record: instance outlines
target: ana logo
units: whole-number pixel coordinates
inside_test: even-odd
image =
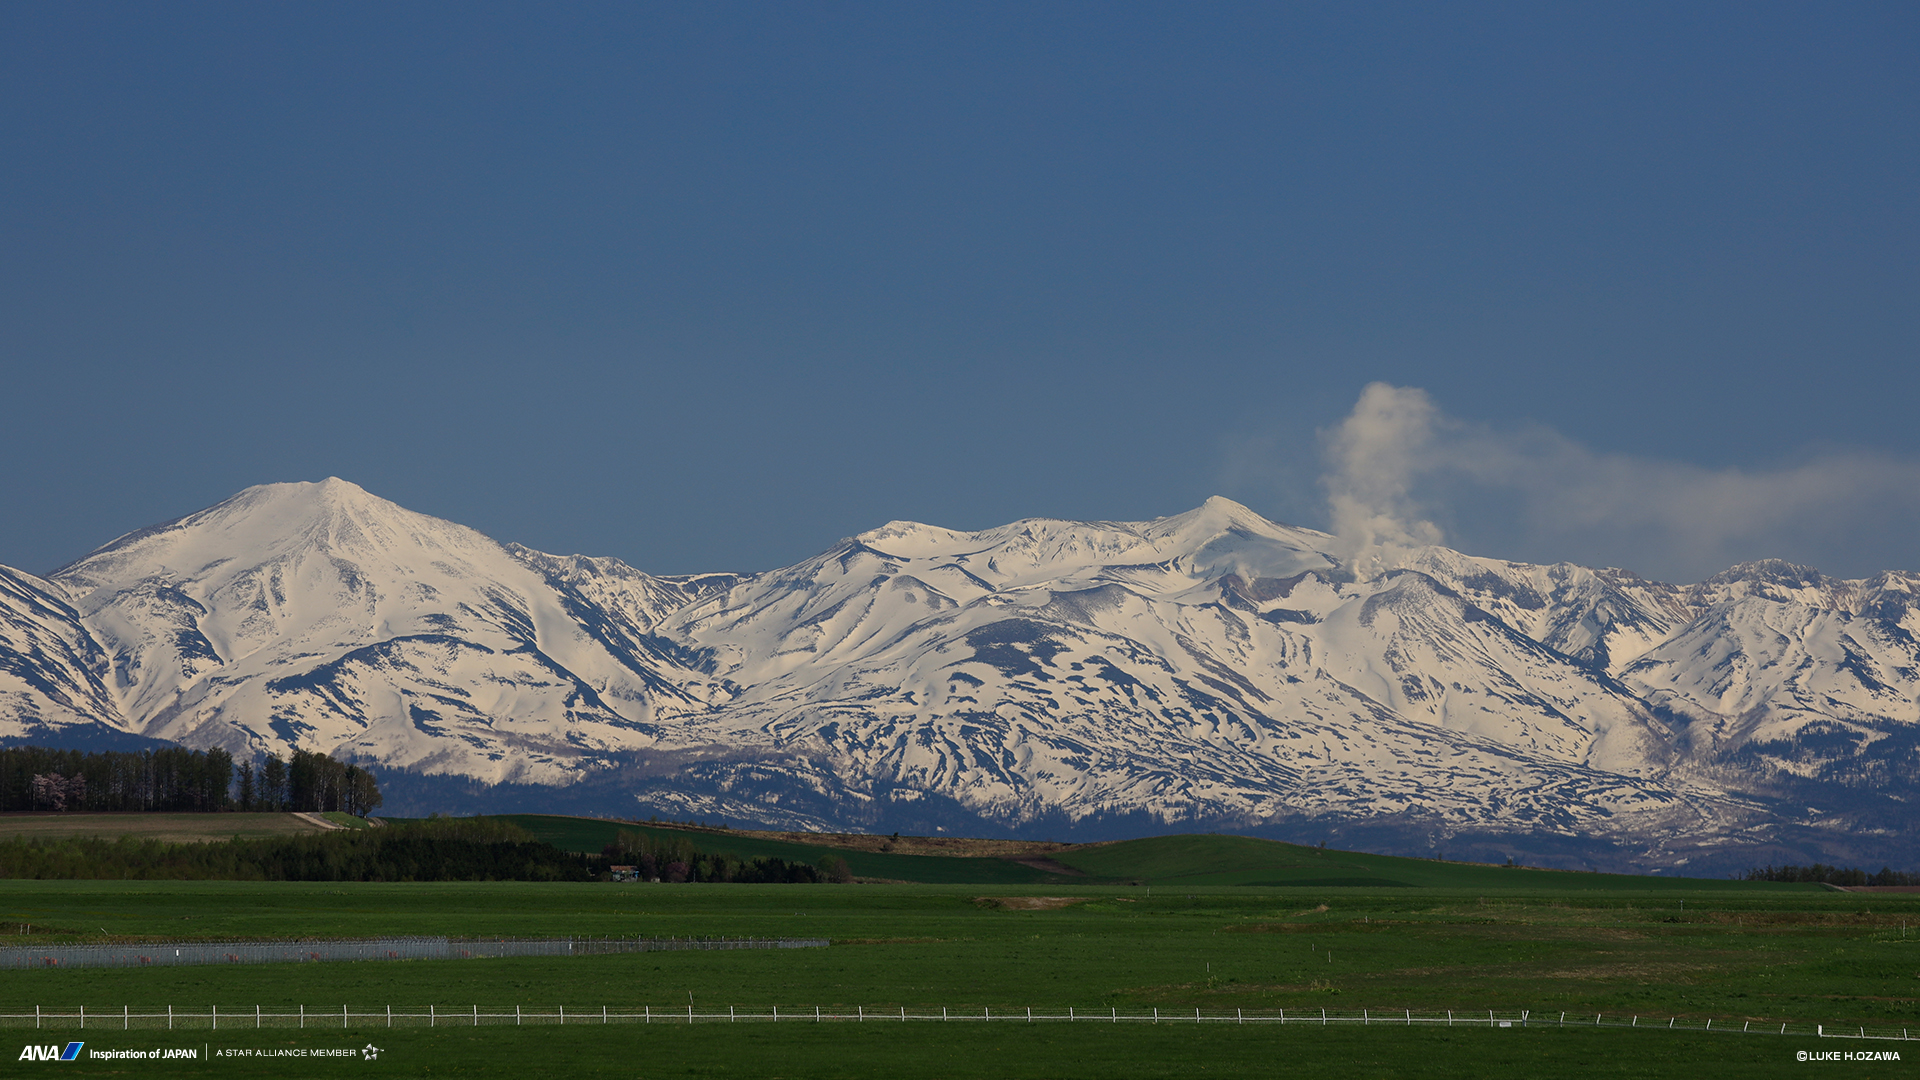
[[[24,1047],[18,1061],[73,1061],[79,1058],[84,1042],[76,1041],[67,1043],[64,1048],[56,1044],[42,1045],[28,1045]]]

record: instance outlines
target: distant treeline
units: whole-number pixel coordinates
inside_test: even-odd
[[[342,811],[363,816],[382,803],[375,777],[356,766],[343,764],[323,754],[295,750],[290,761],[271,754],[257,768],[250,760],[236,769],[231,754],[218,748],[204,751],[175,747],[133,752],[64,750],[33,746],[0,748],[0,810],[93,812]]]
[[[364,817],[383,802],[374,775],[356,766],[340,763],[323,754],[296,750],[288,762],[276,754],[266,757],[257,771],[249,761],[239,767],[235,804],[242,811],[344,812]]]
[[[642,881],[687,882],[785,883],[851,882],[852,876],[844,858],[828,855],[813,865],[769,856],[747,860],[723,853],[701,853],[688,838],[660,838],[624,830],[618,833],[615,841],[604,848],[601,856],[613,864],[634,866]]]
[[[31,746],[0,748],[0,810],[106,811],[215,811],[230,808],[230,788],[234,773],[231,755],[223,750],[200,751],[174,747],[135,752],[88,752]]]
[[[581,858],[538,840],[510,823],[481,819],[432,818],[381,828],[211,843],[169,843],[155,840],[86,838],[0,841],[0,877],[12,879],[209,880],[418,882],[441,881],[587,881],[598,876]]]
[[[1778,867],[1770,866],[1751,869],[1745,874],[1745,880],[1802,883],[1819,883],[1840,886],[1920,886],[1920,874],[1894,871],[1885,867],[1877,873],[1871,874],[1857,868],[1842,868],[1816,863],[1805,867],[1790,865]]]

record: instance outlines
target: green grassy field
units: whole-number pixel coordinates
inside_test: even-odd
[[[13,972],[0,981],[0,1011],[84,1005],[97,1014],[169,1004],[240,1012],[254,1007],[503,1009],[700,1008],[1020,1009],[1026,1007],[1183,1012],[1439,1009],[1627,1014],[1902,1027],[1920,1021],[1920,898],[1726,882],[1654,882],[1641,891],[1532,888],[1506,870],[1479,868],[1523,885],[1478,891],[1360,887],[819,885],[383,884],[0,882],[0,933],[32,922],[36,939],[418,934],[820,936],[836,942],[826,949],[497,960]],[[362,1032],[392,1052],[380,1067],[408,1075],[501,1073],[555,1059],[571,1074],[797,1076],[1165,1076],[1207,1063],[1224,1075],[1258,1074],[1279,1059],[1307,1075],[1539,1075],[1575,1069],[1597,1075],[1730,1075],[1733,1068],[1787,1068],[1789,1048],[1809,1040],[1631,1032],[1248,1031],[1057,1028],[1029,1031],[912,1025],[888,1035],[846,1025],[788,1026]],[[287,1063],[212,1062],[228,1075],[289,1075]],[[301,1034],[267,1030],[223,1045],[291,1045]]]
[[[1729,1026],[1788,1022],[1920,1028],[1920,895],[1839,893],[1818,886],[1564,873],[1336,852],[1229,836],[1188,836],[1070,847],[1050,855],[1075,873],[1052,873],[1003,859],[847,851],[863,876],[923,883],[830,885],[0,881],[0,943],[408,935],[819,937],[833,940],[827,949],[261,966],[9,971],[0,981],[0,1012],[187,1008],[333,1010],[553,1010],[764,1010],[1061,1011],[1224,1015],[1398,1010],[1677,1017]],[[420,1028],[237,1032],[100,1031],[96,1018],[89,1047],[385,1048],[374,1068],[399,1075],[1150,1077],[1189,1075],[1419,1076],[1764,1076],[1796,1067],[1795,1052],[1900,1048],[1901,1044],[1636,1030],[1365,1028],[1103,1025],[831,1024]],[[228,1057],[203,1062],[76,1062],[74,1071],[285,1076],[345,1067],[346,1062]],[[702,849],[810,861],[841,849],[742,833],[696,832]],[[515,821],[571,850],[595,850],[628,824],[525,816]]]
[[[0,813],[0,841],[17,838],[50,840],[77,837],[126,837],[173,842],[225,841],[237,837],[250,839],[327,831],[322,827],[291,813],[74,813],[70,814]],[[365,820],[338,813],[321,815],[345,827],[366,828]]]
[[[1341,887],[1375,889],[1512,889],[1565,892],[1674,892],[1774,890],[1778,885],[1723,880],[1651,877],[1541,870],[1326,850],[1240,836],[1201,835],[1159,837],[1074,848],[1051,856],[1056,861],[1082,871],[1091,881],[1133,881],[1162,885],[1236,885],[1260,887]]]

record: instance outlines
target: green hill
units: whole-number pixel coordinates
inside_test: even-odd
[[[1077,847],[1053,855],[1054,860],[1084,872],[1092,882],[1136,881],[1142,884],[1279,887],[1430,888],[1460,890],[1511,889],[1562,891],[1768,890],[1782,887],[1773,883],[1544,870],[1388,856],[1299,846],[1277,841],[1229,835],[1176,835]]]
[[[1082,885],[1240,886],[1270,888],[1313,888],[1571,891],[1714,891],[1819,890],[1819,886],[1673,877],[1572,872],[1441,861],[1315,848],[1244,836],[1187,834],[1072,846],[1048,853],[1047,859],[1071,872],[1056,872],[1004,858],[919,855],[861,850],[827,843],[809,844],[752,833],[548,815],[500,816],[566,851],[598,853],[622,831],[689,841],[702,852],[727,854],[744,860],[772,857],[815,865],[824,857],[844,858],[856,877],[916,883],[1049,886]]]
[[[795,843],[743,832],[683,828],[595,819],[544,815],[503,815],[499,818],[526,829],[539,839],[568,851],[598,853],[622,831],[639,833],[664,840],[689,840],[702,853],[722,853],[746,860],[771,857],[813,865],[828,857],[844,858],[855,877],[929,884],[1048,884],[1078,879],[1054,874],[1003,859],[949,857],[873,852],[832,846]]]

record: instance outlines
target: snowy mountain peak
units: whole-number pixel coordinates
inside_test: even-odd
[[[338,478],[252,487],[204,511],[121,538],[55,574],[106,659],[106,683],[128,728],[141,735],[242,749],[317,744],[404,766],[436,761],[488,779],[555,777],[592,748],[630,747],[656,712],[703,708],[708,692],[682,670],[673,646],[647,640],[659,617],[738,579],[732,575],[658,580],[615,561],[562,558],[500,544],[470,528],[405,509]]]
[[[1215,496],[1198,508],[1181,514],[1139,522],[1026,519],[993,529],[968,532],[898,521],[854,537],[855,541],[879,553],[920,561],[952,562],[995,584],[1016,585],[1039,573],[1050,577],[1073,576],[1101,568],[1158,565],[1198,577],[1216,577],[1231,573],[1246,579],[1290,576],[1309,569],[1334,569],[1337,560],[1324,552],[1332,538],[1322,533],[1273,523],[1234,501]]]
[[[459,562],[499,551],[499,545],[470,528],[410,511],[336,477],[317,483],[284,483],[253,486],[206,510],[127,535],[56,572],[53,578],[79,591],[125,584],[131,579],[158,576],[219,582],[276,561],[306,555],[397,565],[416,562],[423,548]]]
[[[1291,533],[1306,533],[1330,540],[1330,536],[1275,523],[1233,500],[1217,495],[1211,496],[1195,509],[1140,524],[1144,535],[1173,537],[1205,533],[1213,535],[1234,530],[1275,537]]]
[[[1740,563],[1707,579],[1704,584],[1717,585],[1741,582],[1764,582],[1792,588],[1821,586],[1830,579],[1814,568],[1778,559],[1767,559]]]
[[[1798,603],[1818,607],[1850,607],[1860,583],[1830,578],[1813,568],[1777,559],[1771,559],[1738,564],[1696,586],[1694,591],[1704,603],[1726,603],[1748,598],[1775,603]]]

